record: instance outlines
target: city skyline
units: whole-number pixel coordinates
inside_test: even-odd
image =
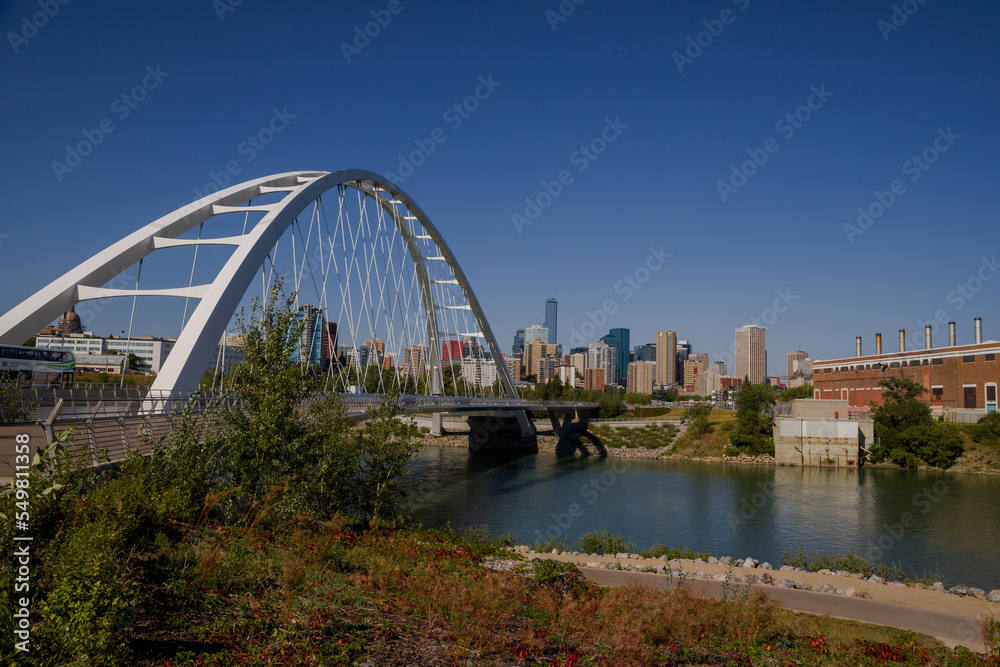
[[[9,89],[21,92],[5,106],[3,181],[8,187],[6,222],[0,222],[1,312],[121,237],[222,185],[295,169],[367,168],[393,178],[432,218],[462,266],[503,349],[517,328],[539,317],[540,303],[558,293],[558,339],[566,348],[589,345],[614,328],[628,328],[635,343],[651,342],[667,326],[716,360],[731,355],[733,329],[755,321],[768,330],[769,374],[782,375],[786,352],[806,348],[816,360],[851,356],[858,335],[870,350],[875,333],[905,329],[920,341],[924,324],[958,321],[958,342],[972,342],[972,317],[983,316],[986,339],[997,339],[1000,265],[987,242],[994,225],[1000,106],[1000,7],[972,0],[922,5],[901,25],[885,30],[893,5],[853,1],[836,6],[769,7],[761,3],[724,2],[732,23],[720,23],[720,8],[672,5],[612,7],[586,3],[554,25],[536,3],[439,9],[408,4],[357,54],[343,49],[379,8],[312,7],[308,13],[242,2],[221,15],[211,3],[137,4],[107,12],[70,3],[28,39],[9,41],[0,56]],[[177,336],[184,300],[156,298],[135,308],[135,335]],[[80,303],[80,313],[90,331],[120,331],[131,317],[129,299],[107,304]],[[17,36],[38,5],[24,2],[0,6],[0,27]],[[165,285],[172,266],[151,261],[143,267],[143,281]],[[715,241],[711,254],[685,252],[684,245],[706,237]],[[256,45],[245,38],[267,24],[273,36]],[[198,261],[217,262],[221,251],[205,247]]]

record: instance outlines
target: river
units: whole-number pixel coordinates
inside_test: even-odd
[[[782,552],[797,549],[812,555],[833,555],[850,551],[887,563],[900,563],[907,574],[921,576],[940,571],[946,586],[962,583],[988,590],[1000,587],[1000,476],[864,468],[860,470],[737,465],[724,463],[557,456],[551,454],[485,453],[459,448],[426,447],[414,465],[416,487],[411,508],[414,518],[427,527],[488,525],[493,534],[510,533],[523,545],[564,536],[572,543],[583,533],[605,529],[631,539],[640,550],[659,543],[740,558],[751,556],[779,567]]]

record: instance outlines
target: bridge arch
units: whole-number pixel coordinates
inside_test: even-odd
[[[73,268],[0,317],[0,343],[19,345],[79,302],[110,297],[170,296],[200,299],[151,387],[155,391],[172,394],[196,388],[230,319],[257,272],[287,229],[310,204],[322,201],[320,196],[331,190],[353,189],[373,202],[391,219],[402,238],[414,267],[424,313],[430,369],[430,394],[442,393],[442,333],[438,311],[458,308],[469,310],[495,364],[498,381],[507,397],[519,396],[479,301],[451,250],[428,216],[400,187],[377,173],[354,168],[333,172],[297,171],[264,177],[237,184],[207,196],[146,225]],[[235,246],[232,254],[211,283],[162,289],[118,289],[105,286],[110,280],[155,251],[168,247],[210,245]],[[264,216],[241,235],[217,238],[179,238],[218,215],[247,212]],[[434,282],[455,283],[467,302],[459,306],[436,302]],[[434,281],[428,263],[445,262],[454,279]],[[284,193],[277,202],[253,205],[254,198]],[[418,240],[430,243],[436,254],[428,257]]]

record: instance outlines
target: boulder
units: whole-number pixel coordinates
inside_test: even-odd
[[[795,569],[791,566],[787,565],[782,565],[779,569],[779,571],[792,571]]]
[[[855,597],[856,593],[856,589],[853,587],[849,587],[844,591],[844,595],[850,597]]]
[[[819,592],[826,593],[836,593],[836,588],[828,584],[824,584],[815,589],[815,590]]]
[[[751,557],[748,557],[743,560],[743,567],[754,568],[758,565],[759,561]]]
[[[726,580],[726,574],[724,573],[719,573],[712,576],[712,580],[718,581],[722,581]]]
[[[968,593],[969,595],[981,600],[987,600],[987,593],[982,589],[974,587],[968,587]]]
[[[969,595],[969,590],[967,586],[959,584],[948,589],[947,588],[947,592],[953,594],[961,596],[965,596]]]
[[[787,588],[795,588],[795,582],[789,579],[783,579],[775,583],[776,586]]]
[[[744,583],[746,580],[741,574],[733,573],[729,576],[729,580],[735,582],[740,583]]]
[[[771,575],[766,572],[761,575],[761,581],[766,584],[771,584],[773,581],[773,577],[772,579]]]
[[[720,562],[719,559],[713,556],[709,556],[708,560],[706,561],[710,564],[717,564]]]
[[[559,555],[560,553],[559,549],[555,548],[554,547],[550,553],[553,555]]]
[[[845,591],[841,589],[838,589],[835,591],[837,595],[841,595],[841,596],[845,595]]]
[[[738,559],[732,563],[734,567],[742,567],[744,564],[744,560],[742,559]]]
[[[945,592],[945,589],[942,582],[936,582],[930,587],[932,591],[933,590],[940,592]]]
[[[861,592],[857,593],[856,597],[864,599],[871,599],[871,596],[866,592]]]
[[[846,577],[850,576],[850,573],[846,571],[842,570],[837,570],[834,574],[841,577]]]
[[[592,568],[600,568],[602,564],[602,563],[598,561],[594,561],[592,562],[587,562],[585,563],[585,567]]]
[[[773,568],[771,564],[767,562],[766,562],[759,564],[759,569],[766,570],[773,570]]]
[[[817,571],[817,574],[826,575],[833,575],[833,572],[828,569],[824,568]]]
[[[733,563],[732,558],[728,556],[724,556],[724,557],[719,558],[717,562],[722,565],[728,566],[729,565]]]
[[[802,590],[808,590],[807,586],[804,582],[800,581],[795,581],[793,586],[797,589]]]
[[[885,584],[885,579],[877,575],[873,574],[868,579],[869,582],[880,584]]]

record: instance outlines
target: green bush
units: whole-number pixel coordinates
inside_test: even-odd
[[[804,570],[813,572],[823,569],[827,569],[833,571],[842,570],[853,573],[859,573],[867,578],[874,574],[888,581],[908,581],[900,564],[886,564],[877,562],[853,552],[839,553],[831,557],[823,556],[816,556],[810,557],[803,552],[794,549],[791,553],[783,552],[781,558],[781,564],[793,567],[799,567]]]
[[[692,549],[683,547],[681,543],[678,543],[677,547],[671,547],[661,544],[656,544],[645,550],[639,553],[645,558],[658,558],[661,556],[666,556],[668,560],[682,559],[690,559],[694,560],[699,558],[707,560],[711,555],[711,551],[701,552],[694,552]]]
[[[1000,447],[1000,411],[994,411],[984,416],[970,429],[972,438],[975,442],[995,447]]]
[[[120,527],[103,523],[89,523],[68,529],[46,563],[48,594],[40,604],[38,633],[42,646],[54,651],[52,655],[66,665],[120,665],[125,655],[125,638],[135,616],[138,600],[138,586],[126,552],[127,545]]]
[[[578,543],[579,551],[589,554],[604,554],[633,553],[637,551],[637,546],[630,540],[625,540],[619,533],[611,534],[605,528],[600,531],[584,533],[579,539]]]

